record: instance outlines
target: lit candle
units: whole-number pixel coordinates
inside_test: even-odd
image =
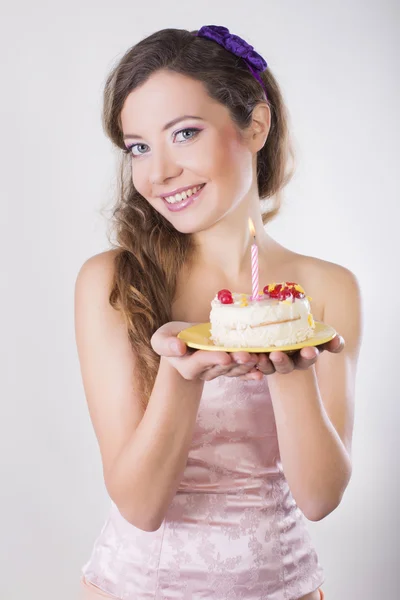
[[[252,300],[258,300],[259,275],[258,254],[258,247],[256,243],[255,228],[251,218],[249,218],[249,226],[250,232],[254,239],[254,242],[251,246],[251,256],[252,278]]]

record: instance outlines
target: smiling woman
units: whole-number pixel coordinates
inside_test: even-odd
[[[223,27],[207,26],[196,32],[170,28],[152,34],[128,50],[109,75],[105,86],[103,122],[107,135],[121,151],[120,185],[111,224],[117,240],[112,249],[88,259],[79,271],[75,293],[76,337],[86,398],[101,454],[105,483],[112,502],[110,514],[83,569],[82,585],[87,598],[108,597],[130,600],[173,597],[178,598],[320,600],[324,575],[304,519],[319,520],[337,507],[349,480],[355,373],[361,334],[359,290],[355,276],[344,267],[292,252],[272,239],[265,227],[279,211],[282,191],[292,171],[286,111],[279,87],[264,59],[246,42]],[[340,334],[324,346],[303,348],[291,356],[279,351],[268,354],[198,350],[191,352],[177,335],[190,324],[208,322],[211,301],[219,289],[251,290],[249,218],[253,222],[258,246],[260,281],[300,281],[309,294],[313,316],[320,322],[325,317]],[[267,211],[261,200],[270,199]]]
[[[132,181],[136,190],[179,231],[186,234],[193,233],[203,228],[207,229],[229,211],[239,205],[254,183],[252,174],[255,149],[259,150],[268,133],[270,121],[270,110],[264,101],[256,109],[259,131],[257,138],[247,140],[245,131],[240,130],[232,120],[229,109],[208,96],[203,83],[180,73],[173,73],[165,69],[157,72],[126,98],[121,113],[121,123],[125,138],[129,135],[130,140],[127,152],[132,154]],[[205,189],[186,202],[187,198],[176,199],[184,202],[172,206],[167,202],[163,203],[160,199],[200,185]],[[174,114],[183,115],[171,121],[169,117]],[[138,131],[135,138],[131,131]],[[160,89],[163,99],[160,103]],[[190,206],[192,210],[182,210]],[[195,127],[196,122],[202,126]],[[190,132],[188,136],[181,135]]]

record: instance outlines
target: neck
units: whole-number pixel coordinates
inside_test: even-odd
[[[223,218],[211,228],[195,234],[194,239],[196,249],[194,259],[194,268],[207,269],[211,272],[220,276],[222,280],[237,281],[250,273],[250,267],[251,245],[255,242],[258,247],[260,256],[267,253],[272,241],[266,232],[263,225],[260,207],[260,200],[249,204],[244,202],[234,211]],[[256,231],[255,240],[249,229],[248,220],[250,216],[252,220]]]

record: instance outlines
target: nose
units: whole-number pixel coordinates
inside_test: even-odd
[[[170,154],[165,150],[155,153],[154,151],[151,160],[149,178],[150,182],[155,185],[159,185],[170,179],[178,176],[182,173],[182,168]]]

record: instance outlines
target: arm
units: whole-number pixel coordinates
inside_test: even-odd
[[[131,432],[113,465],[108,477],[108,488],[120,510],[127,520],[145,530],[154,531],[160,527],[166,512],[175,494],[186,465],[203,386],[203,382],[186,380],[162,357],[154,387],[145,414],[135,430]]]
[[[84,388],[90,415],[101,452],[105,484],[109,494],[126,520],[141,529],[152,531],[159,527],[178,486],[186,463],[204,382],[200,380],[186,380],[163,357],[146,411],[141,407],[140,392],[135,387],[135,357],[120,313],[111,307],[108,300],[113,274],[114,250],[94,256],[84,263],[77,277],[75,292],[75,320],[76,340]]]
[[[335,509],[340,502],[351,475],[351,447],[353,424],[356,369],[361,340],[362,325],[360,292],[356,277],[348,270],[335,264],[335,271],[326,283],[325,288],[327,300],[325,306],[323,321],[334,327],[345,339],[345,347],[341,353],[335,354],[326,351],[320,354],[316,364],[305,370],[295,370],[287,374],[276,373],[268,376],[268,380],[276,419],[279,444],[283,468],[294,498],[306,517],[312,520],[320,520]]]

